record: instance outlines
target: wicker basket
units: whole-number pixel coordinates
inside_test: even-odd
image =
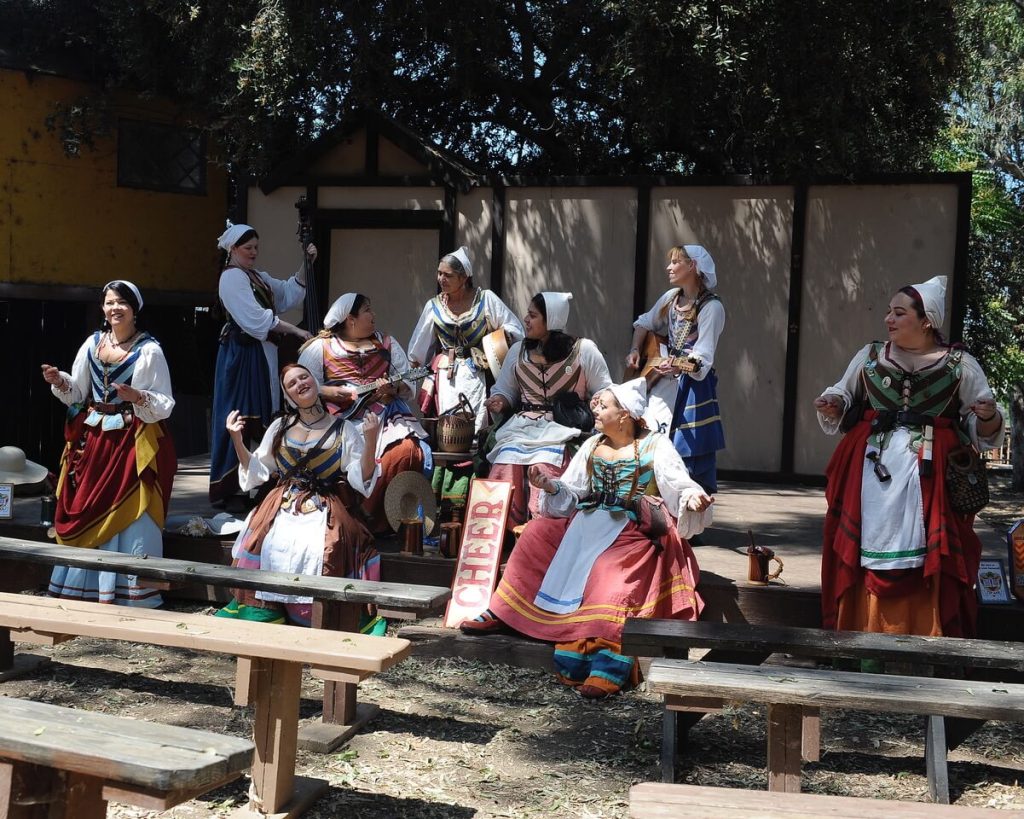
[[[474,437],[476,416],[472,406],[464,394],[459,394],[460,402],[457,407],[439,416],[437,420],[435,432],[437,446],[442,452],[451,453],[458,453],[469,452]]]

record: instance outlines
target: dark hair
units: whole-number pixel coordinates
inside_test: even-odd
[[[254,238],[259,240],[259,233],[254,229],[251,228],[244,232],[235,242],[232,247],[242,245]],[[230,257],[230,248],[221,252],[223,252],[221,265],[222,269],[227,267]]]
[[[560,330],[550,330],[547,339],[541,344],[539,339],[528,339],[524,341],[524,345],[527,350],[533,350],[539,347],[543,356],[549,363],[563,360],[568,357],[577,339]],[[546,306],[542,293],[537,293],[531,300],[530,304],[537,309],[547,323],[547,313]]]
[[[108,291],[112,290],[127,302],[133,312],[136,324],[136,329],[140,328],[138,319],[141,307],[135,294],[122,280],[113,280],[105,285],[102,289],[101,294],[101,305],[105,299]],[[110,325],[105,316],[101,325],[101,331],[107,331],[111,329]]]
[[[898,292],[907,296],[911,299],[913,309],[918,318],[922,320],[927,318],[923,300],[916,288],[910,285],[899,288]],[[931,328],[936,344],[952,349],[954,345],[947,343],[938,327],[933,325]]]

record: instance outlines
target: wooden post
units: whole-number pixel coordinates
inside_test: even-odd
[[[342,683],[325,679],[323,701],[323,722],[338,725],[352,725],[356,719],[357,697],[357,685],[353,683]],[[362,605],[358,604],[333,601],[315,601],[313,607],[312,626],[316,628],[357,633]]]
[[[10,629],[4,628],[0,630],[0,671],[5,671],[13,669],[14,665],[14,644],[10,636]]]
[[[802,706],[802,759],[807,762],[820,762],[820,708],[808,706]]]
[[[61,772],[57,775],[63,782],[63,788],[59,791],[48,815],[51,819],[104,819],[107,812],[107,803],[102,796],[102,780],[76,772]]]
[[[300,663],[254,658],[252,662],[252,677],[255,690],[254,738],[255,756],[251,774],[254,794],[250,808],[267,813],[278,813],[289,800],[293,792],[302,667]]]
[[[768,790],[795,793],[800,792],[801,781],[802,707],[798,705],[768,704]]]
[[[930,797],[933,802],[940,804],[949,804],[949,787],[947,761],[947,749],[944,716],[927,716],[926,721],[926,734],[925,757]]]

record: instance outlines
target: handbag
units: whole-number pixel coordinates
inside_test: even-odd
[[[657,542],[669,532],[669,516],[663,499],[657,496],[644,494],[635,499],[633,503],[633,510],[636,515],[638,529],[651,540]]]
[[[990,500],[989,487],[985,465],[976,449],[970,446],[960,446],[950,452],[947,457],[947,463],[945,476],[947,493],[951,507],[954,512],[966,516],[974,515],[987,505]]]
[[[576,392],[571,390],[555,395],[551,402],[553,419],[557,423],[564,426],[580,429],[584,433],[592,432],[594,428],[594,417],[588,403],[581,398]]]

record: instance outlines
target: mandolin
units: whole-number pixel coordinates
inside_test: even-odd
[[[381,387],[397,383],[401,381],[419,381],[430,375],[431,371],[429,367],[418,367],[386,378],[383,383],[376,382],[360,385],[340,380],[328,380],[324,382],[326,386],[343,386],[351,388],[355,391],[356,397],[354,403],[343,411],[338,412],[336,416],[347,420],[360,413],[372,400],[374,395]]]

